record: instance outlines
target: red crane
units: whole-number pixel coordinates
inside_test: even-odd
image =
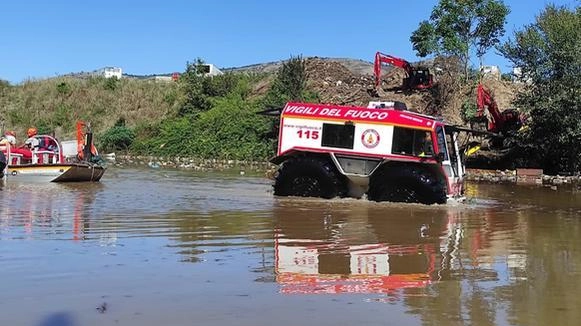
[[[389,64],[401,68],[405,71],[407,76],[404,79],[401,88],[403,90],[424,90],[433,87],[433,77],[428,68],[422,67],[414,67],[408,62],[406,60],[389,55],[377,52],[375,56],[374,66],[375,84],[377,89],[381,83],[381,72],[382,64]]]

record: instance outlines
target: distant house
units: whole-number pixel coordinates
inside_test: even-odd
[[[497,66],[491,65],[487,65],[485,66],[481,66],[480,68],[480,72],[484,78],[491,78],[496,80],[500,80],[501,78],[501,72],[499,67]]]
[[[121,79],[123,74],[122,69],[123,68],[117,67],[104,67],[93,72],[93,75],[100,76],[107,78],[118,77],[116,78]]]
[[[157,82],[171,82],[175,80],[171,77],[173,76],[156,75],[157,76],[153,76],[153,80]]]
[[[201,64],[199,68],[204,75],[205,76],[212,76],[221,75],[224,73],[214,65],[212,64]]]

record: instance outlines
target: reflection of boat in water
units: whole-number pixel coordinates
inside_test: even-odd
[[[77,123],[77,141],[58,142],[54,137],[47,135],[34,136],[38,140],[39,146],[33,149],[26,156],[9,144],[0,146],[1,158],[0,171],[4,171],[0,175],[12,180],[48,182],[70,182],[99,181],[105,172],[105,167],[95,160],[97,153],[92,141],[92,132],[84,132],[85,123]]]
[[[424,287],[431,283],[435,271],[436,261],[440,256],[440,236],[446,232],[447,217],[445,212],[437,211],[418,212],[414,216],[394,214],[387,219],[383,208],[361,207],[345,213],[341,216],[332,216],[332,222],[323,212],[318,216],[317,211],[309,212],[309,216],[305,216],[306,211],[289,212],[288,206],[283,213],[278,219],[279,228],[275,236],[275,264],[276,280],[281,286],[281,293],[299,293],[308,294],[331,293],[388,293],[398,289]]]
[[[39,184],[17,183],[8,183],[0,186],[0,191],[6,196],[0,196],[0,239],[3,235],[21,237],[21,232],[27,235],[44,237],[63,236],[68,239],[79,240],[83,238],[89,227],[90,220],[93,215],[93,203],[97,194],[103,190],[103,185],[99,183],[84,183],[63,184],[47,183]]]

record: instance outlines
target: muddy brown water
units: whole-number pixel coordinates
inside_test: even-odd
[[[432,206],[374,203],[363,200],[326,200],[272,197],[270,181],[261,177],[151,169],[110,168],[100,184],[6,184],[0,187],[0,325],[66,326],[97,325],[482,325],[581,325],[581,192],[568,189],[469,184],[467,204]]]

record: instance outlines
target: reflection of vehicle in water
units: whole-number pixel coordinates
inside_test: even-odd
[[[286,206],[277,217],[278,228],[275,234],[275,265],[276,281],[282,286],[281,293],[302,293],[306,294],[329,293],[387,293],[399,289],[415,287],[423,287],[431,283],[440,255],[440,236],[446,232],[447,214],[441,211],[427,211],[414,213],[412,217],[406,212],[395,210],[393,216],[385,217],[385,210],[364,206],[352,209],[348,212],[327,216],[322,210],[304,211],[294,211]]]
[[[302,245],[291,242],[277,240],[276,245],[277,260],[276,264],[277,282],[284,286],[280,292],[287,293],[382,293],[397,289],[412,287],[422,287],[430,283],[431,273],[434,269],[435,257],[434,247],[420,247],[398,248],[392,249],[385,244],[350,246],[336,252],[333,248],[310,244]]]

